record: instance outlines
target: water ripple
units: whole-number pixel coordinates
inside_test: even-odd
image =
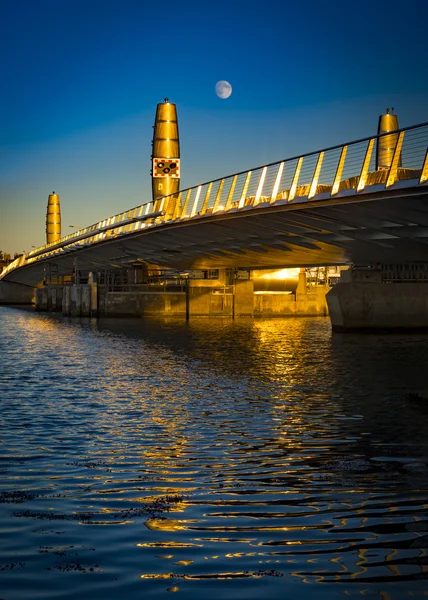
[[[0,548],[0,588],[6,600],[98,598],[158,598],[176,591],[186,598],[285,598],[304,593],[309,599],[364,595],[385,600],[425,595],[428,575],[428,381],[425,374],[428,355],[427,336],[332,336],[327,318],[254,321],[196,320],[186,324],[179,321],[89,321],[0,307],[0,519],[3,542]]]

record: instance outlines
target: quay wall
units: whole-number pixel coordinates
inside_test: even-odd
[[[109,291],[100,287],[94,292],[93,285],[47,286],[36,289],[36,311],[60,311],[65,315],[77,317],[91,316],[104,317],[126,317],[167,316],[188,318],[194,316],[221,317],[253,317],[260,318],[306,316],[324,316],[328,314],[325,296],[327,289],[323,287],[309,293],[289,294],[254,294],[252,281],[238,281],[232,291],[217,287],[199,285],[180,291]]]
[[[285,295],[283,294],[256,294],[254,297],[254,317],[281,317],[304,316],[328,316],[328,308],[326,300],[326,296],[327,288],[323,288],[314,292],[309,292],[306,294],[300,294],[295,297],[294,294]]]
[[[419,282],[387,283],[371,281],[367,283],[355,281],[344,283],[339,283],[334,286],[327,295],[327,299],[333,331],[370,330],[428,330],[428,283]]]
[[[5,281],[0,281],[0,305],[25,305],[34,303],[35,291],[33,287],[28,286],[17,283]]]

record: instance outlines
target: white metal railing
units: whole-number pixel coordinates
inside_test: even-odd
[[[67,235],[59,240],[35,249],[15,260],[0,273],[0,278],[13,269],[43,259],[56,257],[70,251],[159,225],[233,211],[238,211],[299,202],[309,202],[328,198],[362,194],[375,190],[383,190],[399,185],[426,185],[428,181],[428,122],[418,125],[336,146],[269,164],[185,189],[156,201],[149,202]],[[396,142],[389,169],[375,170],[375,150],[380,138],[387,135]]]

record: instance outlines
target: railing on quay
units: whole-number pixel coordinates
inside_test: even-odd
[[[367,191],[387,189],[397,184],[406,185],[423,185],[428,183],[428,121],[421,124],[331,147],[227,176],[186,189],[156,201],[149,202],[106,219],[25,254],[5,268],[0,277],[12,269],[41,259],[52,258],[103,241],[132,233],[162,224],[192,219],[210,215],[278,205],[363,194]],[[375,161],[376,144],[387,135],[391,159],[389,168],[376,170]]]

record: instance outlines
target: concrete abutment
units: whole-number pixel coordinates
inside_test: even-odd
[[[428,271],[418,265],[418,269],[394,269],[387,272],[379,268],[369,268],[351,269],[343,273],[340,281],[326,295],[333,332],[362,331],[428,331]]]
[[[0,305],[29,305],[34,304],[35,288],[18,283],[1,280],[0,283]]]

